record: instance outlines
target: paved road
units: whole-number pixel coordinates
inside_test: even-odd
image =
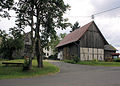
[[[44,76],[31,78],[29,79],[10,79],[0,80],[0,86],[120,86],[120,67],[109,67],[93,66],[88,66],[82,65],[70,64],[62,62],[50,62],[60,67],[61,70],[60,73],[53,75]]]

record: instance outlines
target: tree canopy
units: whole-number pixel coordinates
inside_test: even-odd
[[[1,44],[0,45],[0,54],[2,58],[11,60],[12,59],[14,58],[12,56],[14,51],[17,51],[23,48],[24,47],[23,42],[23,34],[22,36],[21,31],[16,28],[11,28],[10,30],[10,34],[8,34],[4,31],[0,30],[0,36],[2,40]]]
[[[66,33],[62,33],[59,35],[56,34],[56,37],[51,37],[50,41],[48,45],[49,46],[50,46],[53,51],[54,54],[58,53],[57,52],[56,47],[61,40],[67,35]]]
[[[71,28],[73,29],[69,32],[73,32],[73,31],[80,28],[79,23],[78,24],[77,20]]]
[[[10,10],[11,8],[15,10],[17,15],[16,25],[19,27],[10,30],[12,31],[11,34],[13,36],[11,36],[4,31],[0,31],[1,33],[2,38],[4,38],[4,40],[3,42],[2,40],[2,44],[1,49],[3,45],[4,47],[6,43],[6,46],[9,46],[9,48],[11,47],[11,50],[19,49],[21,47],[17,48],[13,46],[10,46],[9,45],[10,43],[20,41],[21,38],[19,34],[19,30],[16,29],[22,29],[22,31],[25,27],[29,26],[31,30],[31,37],[32,43],[31,48],[31,52],[32,54],[34,50],[36,53],[36,55],[38,63],[38,67],[43,67],[42,58],[43,52],[43,48],[47,45],[49,41],[47,41],[51,38],[56,36],[56,30],[54,29],[59,28],[64,29],[70,25],[70,23],[67,23],[67,20],[69,19],[65,19],[64,20],[63,15],[70,7],[67,3],[66,5],[63,0],[18,0],[18,2],[14,3],[15,0],[4,0],[0,1],[0,7],[1,5],[0,12],[0,16],[3,17],[10,17],[8,12],[5,9]],[[13,7],[14,4],[17,4],[15,8],[15,6]],[[15,40],[17,41],[14,41]]]
[[[11,9],[14,4],[14,0],[0,0],[0,16],[3,17],[10,17],[9,13],[7,11]]]
[[[70,26],[68,25],[70,24],[65,22],[68,20],[63,18],[63,14],[67,11],[67,8],[68,10],[70,6],[66,4],[65,4],[63,0],[19,0],[18,5],[18,9],[16,11],[17,15],[17,19],[18,18],[16,22],[18,22],[15,24],[17,24],[19,28],[26,28],[24,27],[29,26],[31,29],[31,35],[33,39],[35,39],[34,41],[35,45],[35,49],[38,63],[38,67],[43,67],[42,60],[42,52],[43,52],[42,50],[45,44],[48,43],[48,38],[52,37],[56,37],[55,36],[56,33],[55,28],[63,28],[61,29],[68,27],[66,26]],[[33,37],[32,33],[35,33],[35,37]]]

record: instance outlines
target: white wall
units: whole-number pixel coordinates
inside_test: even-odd
[[[87,48],[81,47],[80,50],[80,59],[81,61],[90,60],[94,60],[95,59],[100,60],[104,60],[104,49],[91,48]]]
[[[43,52],[45,53],[45,57],[50,57],[48,56],[53,55],[53,52],[50,46],[49,49],[45,48],[43,48]]]

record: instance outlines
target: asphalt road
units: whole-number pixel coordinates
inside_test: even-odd
[[[120,67],[108,67],[94,66],[78,65],[74,64],[70,64],[62,62],[50,62],[60,67],[61,70],[60,73],[53,75],[49,75],[45,76],[37,77],[26,79],[10,79],[0,80],[0,86],[120,86]]]

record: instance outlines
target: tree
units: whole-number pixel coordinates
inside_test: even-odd
[[[43,46],[46,42],[47,41],[48,43],[48,38],[50,37],[54,37],[56,32],[55,30],[56,26],[58,28],[64,28],[68,26],[69,24],[70,23],[66,23],[67,19],[63,19],[63,12],[64,14],[69,7],[69,5],[65,5],[63,0],[19,0],[18,6],[19,6],[17,11],[18,15],[18,21],[17,19],[18,24],[17,25],[21,28],[23,28],[28,25],[29,26],[31,27],[31,31],[35,32],[35,48],[37,59],[39,69],[40,68],[44,67],[43,66],[42,58],[43,50],[42,50],[44,46]]]
[[[17,51],[23,48],[23,35],[21,34],[21,30],[19,30],[16,28],[11,28],[10,31],[11,34],[8,34],[4,31],[0,30],[0,37],[2,38],[2,42],[0,46],[0,54],[1,54],[3,58],[11,60],[13,59],[12,55],[14,51]]]
[[[14,0],[0,0],[0,16],[3,17],[8,17],[9,19],[10,16],[8,12],[7,11],[8,9],[9,11],[12,7],[14,3]]]
[[[68,34],[64,33],[62,34],[61,32],[60,37],[61,40]]]
[[[72,30],[69,32],[73,32],[73,31],[80,28],[79,23],[78,24],[77,20],[73,26],[71,26]]]
[[[50,42],[49,41],[48,46],[50,46],[52,50],[54,53],[54,54],[57,53],[56,50],[56,48],[55,48],[60,41],[60,37],[56,35],[56,37],[51,37]]]
[[[50,42],[49,41],[48,46],[50,46],[53,51],[54,54],[58,53],[56,49],[56,47],[61,40],[68,34],[64,33],[63,34],[61,33],[58,37],[57,33],[55,37],[51,37]]]

